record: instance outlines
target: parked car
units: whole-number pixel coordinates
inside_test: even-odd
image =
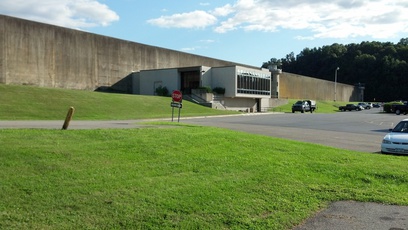
[[[368,105],[370,104],[363,102],[359,102],[361,103],[356,104],[364,108],[365,109],[371,109],[371,105]]]
[[[390,129],[390,131],[383,139],[381,146],[381,152],[383,153],[400,154],[408,154],[408,119],[405,119],[401,121],[392,129]]]
[[[375,108],[379,108],[382,106],[378,103],[375,103],[371,105],[373,106],[371,107]]]
[[[364,109],[362,106],[353,104],[348,104],[344,106],[340,106],[339,109],[341,111],[351,111],[353,110],[360,111]]]
[[[394,111],[396,115],[400,115],[402,112],[404,115],[408,113],[408,104],[404,103],[406,104],[395,104],[391,105],[391,110],[393,113]]]
[[[294,104],[292,106],[292,113],[296,113],[294,112],[299,111],[302,113],[307,112],[313,113],[313,112],[316,108],[316,102],[312,100],[304,100],[302,101],[298,101]]]

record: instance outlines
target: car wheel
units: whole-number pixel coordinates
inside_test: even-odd
[[[398,108],[395,113],[397,114],[395,115],[400,115],[401,112]]]
[[[292,113],[295,113],[294,109],[293,111],[292,109]]]
[[[301,113],[304,113],[304,110],[301,110]]]

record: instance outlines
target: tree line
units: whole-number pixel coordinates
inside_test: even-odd
[[[272,58],[268,61],[263,63],[262,67],[265,68],[272,64],[276,64],[285,72],[303,75],[326,80],[333,81],[337,73],[337,82],[353,85],[365,86],[364,95],[364,101],[371,101],[386,102],[398,100],[408,100],[408,38],[402,38],[397,44],[389,42],[364,41],[359,44],[354,43],[345,45],[335,43],[331,45],[311,49],[305,47],[296,57],[293,52],[280,59]]]

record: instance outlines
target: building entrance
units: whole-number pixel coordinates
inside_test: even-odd
[[[180,73],[181,79],[181,90],[183,93],[184,94],[191,94],[191,90],[199,88],[200,84],[200,72],[198,71],[184,71]]]

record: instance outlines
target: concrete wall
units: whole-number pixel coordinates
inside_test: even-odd
[[[228,110],[235,110],[240,111],[255,112],[256,110],[256,100],[252,98],[232,98],[227,97],[223,98],[223,103],[224,107]]]
[[[236,70],[235,66],[228,66],[230,67],[220,68],[214,68],[210,71],[212,71],[212,87],[220,87],[225,88],[225,97],[232,97],[236,96]]]
[[[202,87],[211,86],[212,84],[212,70],[211,68],[206,66],[202,66],[201,69],[201,85]]]
[[[144,71],[140,72],[140,79],[139,86],[139,90],[140,94],[145,95],[155,95],[156,88],[160,86],[168,88],[170,94],[175,90],[180,89],[180,79],[179,74],[177,69],[162,69],[155,71]]]
[[[3,15],[0,15],[0,83],[7,84],[21,84],[72,89],[94,90],[103,87],[109,86],[116,90],[129,93],[140,92],[140,88],[134,88],[132,82],[138,82],[140,75],[131,73],[143,70],[197,66],[219,67],[237,65],[252,68],[258,67],[190,54],[118,39],[55,26],[16,18]],[[333,100],[334,94],[333,82],[326,81],[282,72],[280,79],[280,97],[289,98],[307,98],[319,100]],[[337,100],[348,101],[357,94],[353,86],[337,84]],[[222,81],[226,79],[211,79],[212,84],[218,85],[216,81]],[[226,92],[229,96],[231,89],[226,85]],[[206,79],[206,85],[210,79]]]
[[[236,63],[171,50],[113,38],[41,23],[0,15],[0,83],[11,84],[24,84],[48,87],[56,87],[74,89],[94,90],[101,86],[116,86],[125,91],[131,91],[131,76],[128,82],[123,82],[119,85],[114,85],[134,71],[189,66],[220,66],[231,65]]]
[[[334,82],[313,78],[300,75],[283,72],[280,76],[279,89],[280,90],[279,95],[280,98],[303,99],[322,100],[326,100],[333,101],[335,96],[334,95]],[[336,101],[358,101],[358,94],[357,90],[354,86],[338,83],[336,85],[337,90]]]

